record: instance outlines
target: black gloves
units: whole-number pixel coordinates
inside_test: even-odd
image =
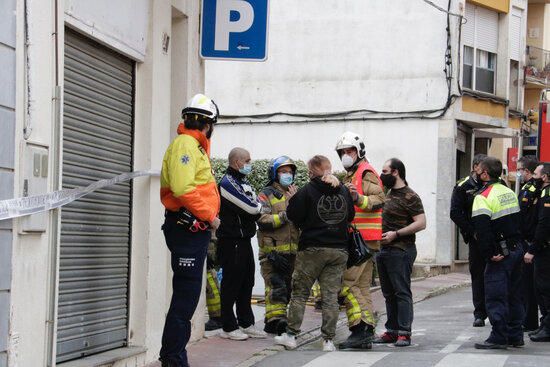
[[[272,265],[275,269],[276,270],[282,273],[289,273],[291,270],[291,266],[289,262],[285,257],[281,255],[276,252],[270,252],[266,257],[267,259]]]

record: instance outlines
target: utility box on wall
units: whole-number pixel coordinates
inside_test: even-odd
[[[23,145],[22,164],[24,171],[22,186],[21,196],[26,197],[47,194],[49,162],[49,148],[43,145],[27,142]],[[20,222],[20,233],[42,233],[46,231],[47,223],[47,212],[40,212],[42,213],[33,214],[23,217]]]

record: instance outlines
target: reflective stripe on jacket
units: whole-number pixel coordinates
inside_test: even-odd
[[[213,175],[209,157],[209,141],[203,133],[197,130],[187,130],[181,122],[178,128],[179,136],[175,138],[168,148],[164,156],[161,174],[161,201],[168,211],[177,211],[183,207],[190,211],[198,220],[211,222],[217,215],[220,208],[220,199],[215,179]]]
[[[379,241],[382,237],[382,209],[378,209],[370,211],[366,209],[368,203],[365,197],[362,207],[355,205],[355,218],[353,222],[361,233],[363,237],[366,241]],[[354,175],[352,182],[357,189],[359,195],[364,195],[362,181],[363,183],[363,178],[366,171],[372,172],[378,178],[379,184],[382,188],[382,183],[376,171],[368,162],[365,161],[360,163]]]
[[[261,260],[267,253],[275,251],[284,254],[295,254],[298,248],[299,232],[297,228],[290,222],[285,220],[279,216],[279,213],[286,212],[288,201],[285,196],[286,192],[284,188],[278,183],[274,183],[267,187],[260,193],[259,198],[264,208],[264,212],[258,220],[258,230],[259,256]]]

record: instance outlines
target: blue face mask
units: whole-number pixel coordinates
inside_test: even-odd
[[[247,175],[251,173],[252,169],[252,165],[250,164],[246,164],[241,168],[240,167],[239,172],[244,175]]]
[[[286,187],[290,186],[293,182],[294,181],[294,177],[293,174],[289,173],[281,173],[283,174],[279,174],[279,182],[282,186]]]

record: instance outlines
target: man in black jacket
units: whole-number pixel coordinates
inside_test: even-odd
[[[520,228],[521,234],[524,241],[524,251],[527,252],[534,242],[535,230],[537,226],[538,218],[537,202],[540,198],[541,192],[539,181],[534,178],[534,173],[539,163],[538,159],[534,156],[523,156],[518,161],[518,172],[521,172],[524,183],[519,193],[520,217],[521,217]],[[523,285],[526,316],[523,324],[524,330],[534,334],[539,328],[537,293],[535,288],[534,267],[532,263],[526,263],[523,267]],[[546,311],[541,301],[541,312],[544,317],[546,315]]]
[[[550,309],[550,163],[545,163],[538,166],[535,171],[534,178],[542,190],[536,206],[538,210],[537,213],[537,224],[533,238],[533,242],[528,251],[523,258],[527,264],[534,262],[534,274],[535,282],[541,300],[546,310]],[[531,340],[535,342],[550,342],[550,315],[547,313],[542,320],[540,329],[535,334],[529,335]]]
[[[307,300],[314,282],[318,279],[322,295],[322,324],[321,331],[324,339],[323,351],[335,351],[333,342],[339,310],[338,295],[342,285],[343,272],[345,271],[348,256],[347,251],[349,231],[348,226],[355,216],[354,203],[349,190],[330,174],[331,168],[330,161],[325,156],[315,156],[308,163],[311,181],[291,198],[287,210],[287,216],[301,231],[292,282],[292,293],[288,311],[288,324],[286,332],[274,338],[276,343],[291,349],[296,347],[295,336],[299,333]]]
[[[465,243],[469,244],[469,270],[471,275],[472,285],[472,297],[474,308],[474,327],[481,327],[485,325],[485,320],[487,316],[485,305],[484,274],[486,262],[480,252],[478,244],[474,236],[474,228],[471,217],[474,198],[476,192],[482,188],[483,184],[477,175],[481,174],[479,163],[488,156],[484,154],[478,154],[474,156],[471,174],[458,182],[453,191],[451,201],[450,216],[452,220],[458,227],[463,237]]]
[[[254,257],[251,245],[251,238],[256,234],[256,220],[260,217],[261,205],[253,189],[246,179],[246,175],[251,172],[251,160],[249,152],[241,148],[233,148],[228,156],[229,166],[226,174],[222,179],[219,186],[221,199],[220,220],[224,222],[218,229],[216,233],[218,240],[218,261],[223,269],[221,287],[221,314],[223,329],[220,337],[235,340],[245,340],[249,337],[266,338],[266,333],[253,327],[255,322],[251,306],[251,300],[255,270]],[[237,319],[233,311],[234,304],[236,307]]]

